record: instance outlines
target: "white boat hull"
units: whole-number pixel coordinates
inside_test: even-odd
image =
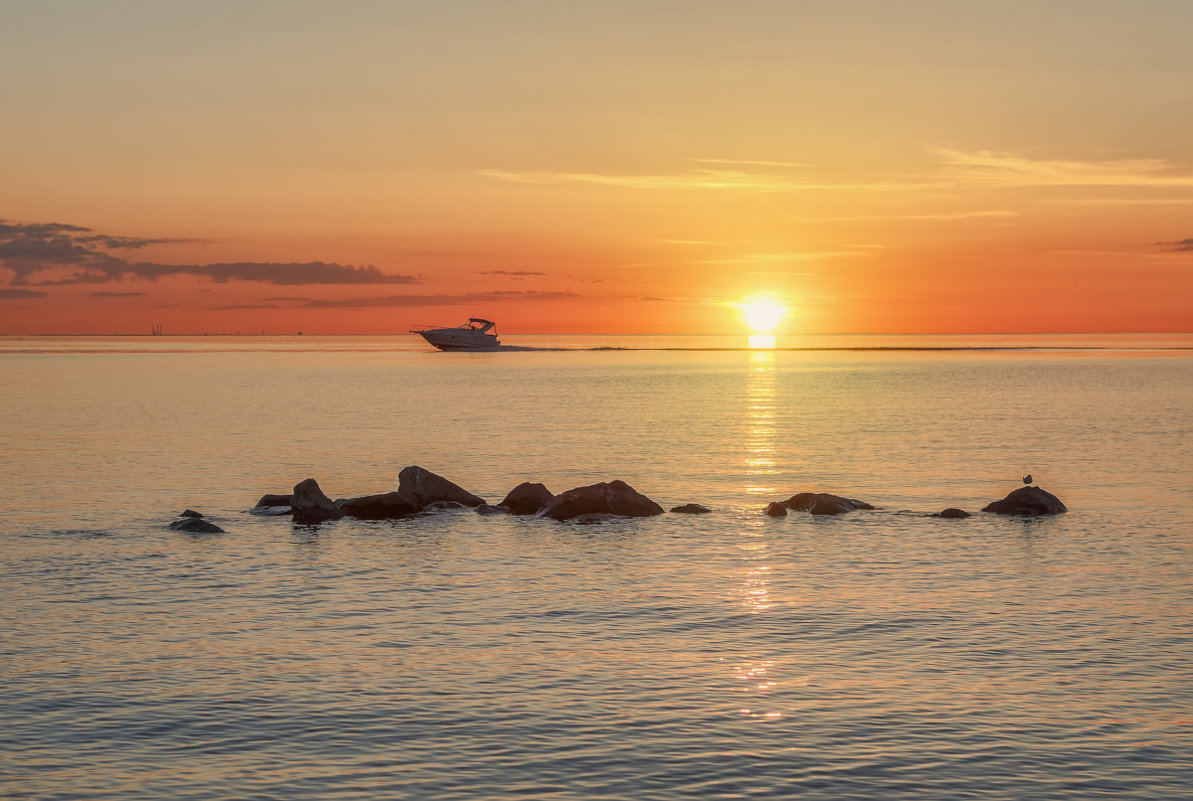
[[[441,350],[448,351],[466,351],[493,350],[499,347],[498,336],[491,334],[483,334],[478,332],[455,328],[432,329],[415,332],[425,339],[428,343]]]

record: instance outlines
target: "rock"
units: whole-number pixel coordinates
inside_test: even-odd
[[[479,506],[475,507],[475,511],[479,514],[487,516],[496,515],[506,515],[510,514],[510,509],[503,505],[491,505],[486,503]]]
[[[183,518],[172,523],[168,527],[174,530],[192,533],[226,533],[222,528],[200,517],[192,517]]]
[[[542,483],[523,482],[509,492],[500,505],[507,507],[512,515],[534,515],[550,502],[555,497]]]
[[[988,504],[982,511],[1005,515],[1032,516],[1043,516],[1068,512],[1067,507],[1055,496],[1037,486],[1030,486],[1017,489],[1008,494],[1004,499]]]
[[[359,497],[335,502],[345,515],[359,519],[374,520],[399,519],[418,513],[422,507],[413,499],[399,491]]]
[[[468,508],[465,504],[455,501],[435,501],[423,507],[422,511],[432,513],[456,510]]]
[[[292,495],[266,494],[258,501],[255,508],[269,507],[290,506]]]
[[[663,514],[663,508],[622,481],[616,480],[575,488],[556,496],[536,513],[536,517],[547,517],[557,520],[566,520],[589,514],[607,514],[628,517],[642,517]]]
[[[186,509],[180,516],[186,518],[203,518],[204,515],[196,511],[190,509]]]
[[[855,499],[851,499],[826,493],[800,492],[783,502],[786,507],[794,511],[805,511],[815,515],[835,515],[862,509],[874,509],[872,505]]]
[[[486,502],[482,499],[470,493],[448,480],[416,465],[411,465],[400,471],[398,492],[405,494],[424,507],[439,501],[455,502],[470,507],[476,507]]]
[[[712,512],[709,508],[699,504],[691,503],[670,508],[670,512],[674,513],[691,514],[706,514]]]
[[[273,506],[255,507],[248,512],[255,516],[275,516],[288,515],[292,513],[291,507],[289,505],[285,506]]]
[[[764,514],[773,517],[778,517],[787,516],[787,509],[786,505],[780,502],[770,502],[764,512]]]
[[[291,507],[295,522],[311,524],[345,517],[344,512],[339,509],[330,498],[323,493],[314,478],[309,478],[295,485],[291,501]]]
[[[931,516],[936,517],[950,519],[961,519],[971,517],[971,514],[958,508],[948,508],[938,513]]]

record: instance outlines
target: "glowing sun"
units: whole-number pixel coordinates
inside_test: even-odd
[[[761,333],[772,331],[783,319],[787,314],[787,307],[785,303],[768,296],[753,296],[741,302],[736,304],[746,325],[753,331]]]

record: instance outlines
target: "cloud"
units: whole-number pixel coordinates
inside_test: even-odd
[[[1010,153],[985,150],[974,152],[940,149],[935,153],[943,159],[946,171],[965,182],[1003,186],[1093,186],[1116,187],[1193,187],[1193,170],[1164,159],[1128,159],[1095,161],[1055,160],[1033,159]]]
[[[437,306],[494,303],[513,301],[549,301],[575,297],[579,297],[577,293],[565,291],[494,291],[451,295],[447,294],[427,295],[396,295],[335,300],[311,299],[302,304],[302,308],[361,308]]]
[[[811,166],[806,163],[801,163],[781,161],[757,160],[724,159],[722,158],[692,158],[691,161],[699,163],[716,164],[729,164],[759,166],[767,166],[791,168],[804,167]]]
[[[538,276],[546,276],[548,273],[536,271],[517,271],[495,270],[487,271],[476,272],[480,275],[496,275],[517,277]]]
[[[139,249],[151,244],[185,241],[177,240],[118,237],[90,233],[90,228],[56,223],[19,224],[0,221],[0,263],[14,273],[11,285],[33,284],[38,286],[100,284],[134,278],[155,281],[166,276],[191,275],[223,283],[234,280],[286,285],[326,284],[345,285],[422,283],[418,276],[388,274],[371,265],[356,266],[322,262],[289,263],[281,262],[241,262],[198,264],[166,264],[143,261],[135,262],[107,253],[105,249]],[[66,272],[65,276],[30,280],[45,271]]]
[[[133,297],[145,296],[145,293],[141,292],[120,292],[99,291],[90,293],[90,297],[116,298]]]
[[[940,221],[952,221],[968,219],[1004,219],[1020,216],[1020,212],[1008,210],[983,210],[979,211],[948,213],[936,213],[889,215],[844,216],[840,217],[802,218],[798,221],[805,223],[825,223],[871,221],[923,221],[927,222]]]
[[[725,170],[696,170],[670,175],[628,175],[554,172],[510,171],[490,169],[479,171],[480,175],[510,182],[528,184],[552,184],[577,183],[647,190],[669,189],[674,190],[708,190],[753,193],[777,193],[816,190],[832,190],[901,191],[910,189],[937,188],[946,185],[938,183],[875,182],[871,183],[825,182],[806,181],[782,176]]]
[[[1193,252],[1193,238],[1186,238],[1186,239],[1170,242],[1160,242],[1155,244],[1168,247],[1166,248],[1173,252]]]
[[[0,288],[0,300],[6,300],[27,299],[47,296],[46,292],[42,291],[22,289],[8,289]]]

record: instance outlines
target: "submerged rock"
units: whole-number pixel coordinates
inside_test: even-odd
[[[699,504],[691,503],[670,508],[670,512],[674,513],[691,514],[706,514],[712,512],[709,508]]]
[[[479,506],[475,507],[475,512],[481,515],[487,516],[498,515],[506,515],[510,514],[510,509],[503,505],[491,505],[486,503]]]
[[[462,503],[455,501],[450,501],[444,500],[442,501],[436,501],[426,505],[422,510],[424,512],[433,513],[463,509],[469,507]]]
[[[780,502],[770,502],[764,511],[764,514],[773,517],[780,517],[787,516],[788,512],[785,504]]]
[[[509,492],[500,505],[507,507],[512,515],[532,515],[537,513],[555,497],[542,483],[523,482]]]
[[[663,514],[662,507],[624,482],[616,480],[575,488],[556,496],[536,513],[538,517],[547,517],[562,521],[585,515],[602,514],[630,517],[642,517]]]
[[[365,496],[337,501],[336,504],[345,515],[359,519],[373,520],[396,519],[410,516],[421,511],[421,505],[399,491],[386,493]]]
[[[190,509],[186,509],[185,511],[181,513],[180,517],[187,518],[203,518],[204,515],[196,511]]]
[[[189,516],[191,517],[185,517],[170,524],[169,528],[177,531],[181,531],[191,533],[226,533],[222,528],[200,517]]]
[[[255,508],[289,506],[291,505],[292,495],[266,494],[257,502]]]
[[[470,507],[475,507],[485,503],[483,499],[468,492],[454,483],[417,465],[412,465],[403,469],[399,474],[399,493],[403,493],[425,508],[431,504],[441,501],[454,502]]]
[[[794,511],[805,511],[815,515],[836,515],[862,509],[875,509],[872,505],[861,501],[825,493],[800,492],[783,502],[786,507]]]
[[[1058,514],[1068,512],[1067,507],[1055,496],[1037,486],[1029,486],[1017,489],[1008,494],[1004,499],[988,504],[982,511],[1005,515],[1030,516],[1041,516]]]
[[[949,519],[964,519],[972,516],[972,514],[958,508],[949,508],[930,516]]]
[[[322,492],[314,478],[309,478],[295,485],[291,501],[291,507],[295,521],[302,523],[317,523],[329,520],[339,519],[345,516],[344,512],[339,509],[331,499]]]

